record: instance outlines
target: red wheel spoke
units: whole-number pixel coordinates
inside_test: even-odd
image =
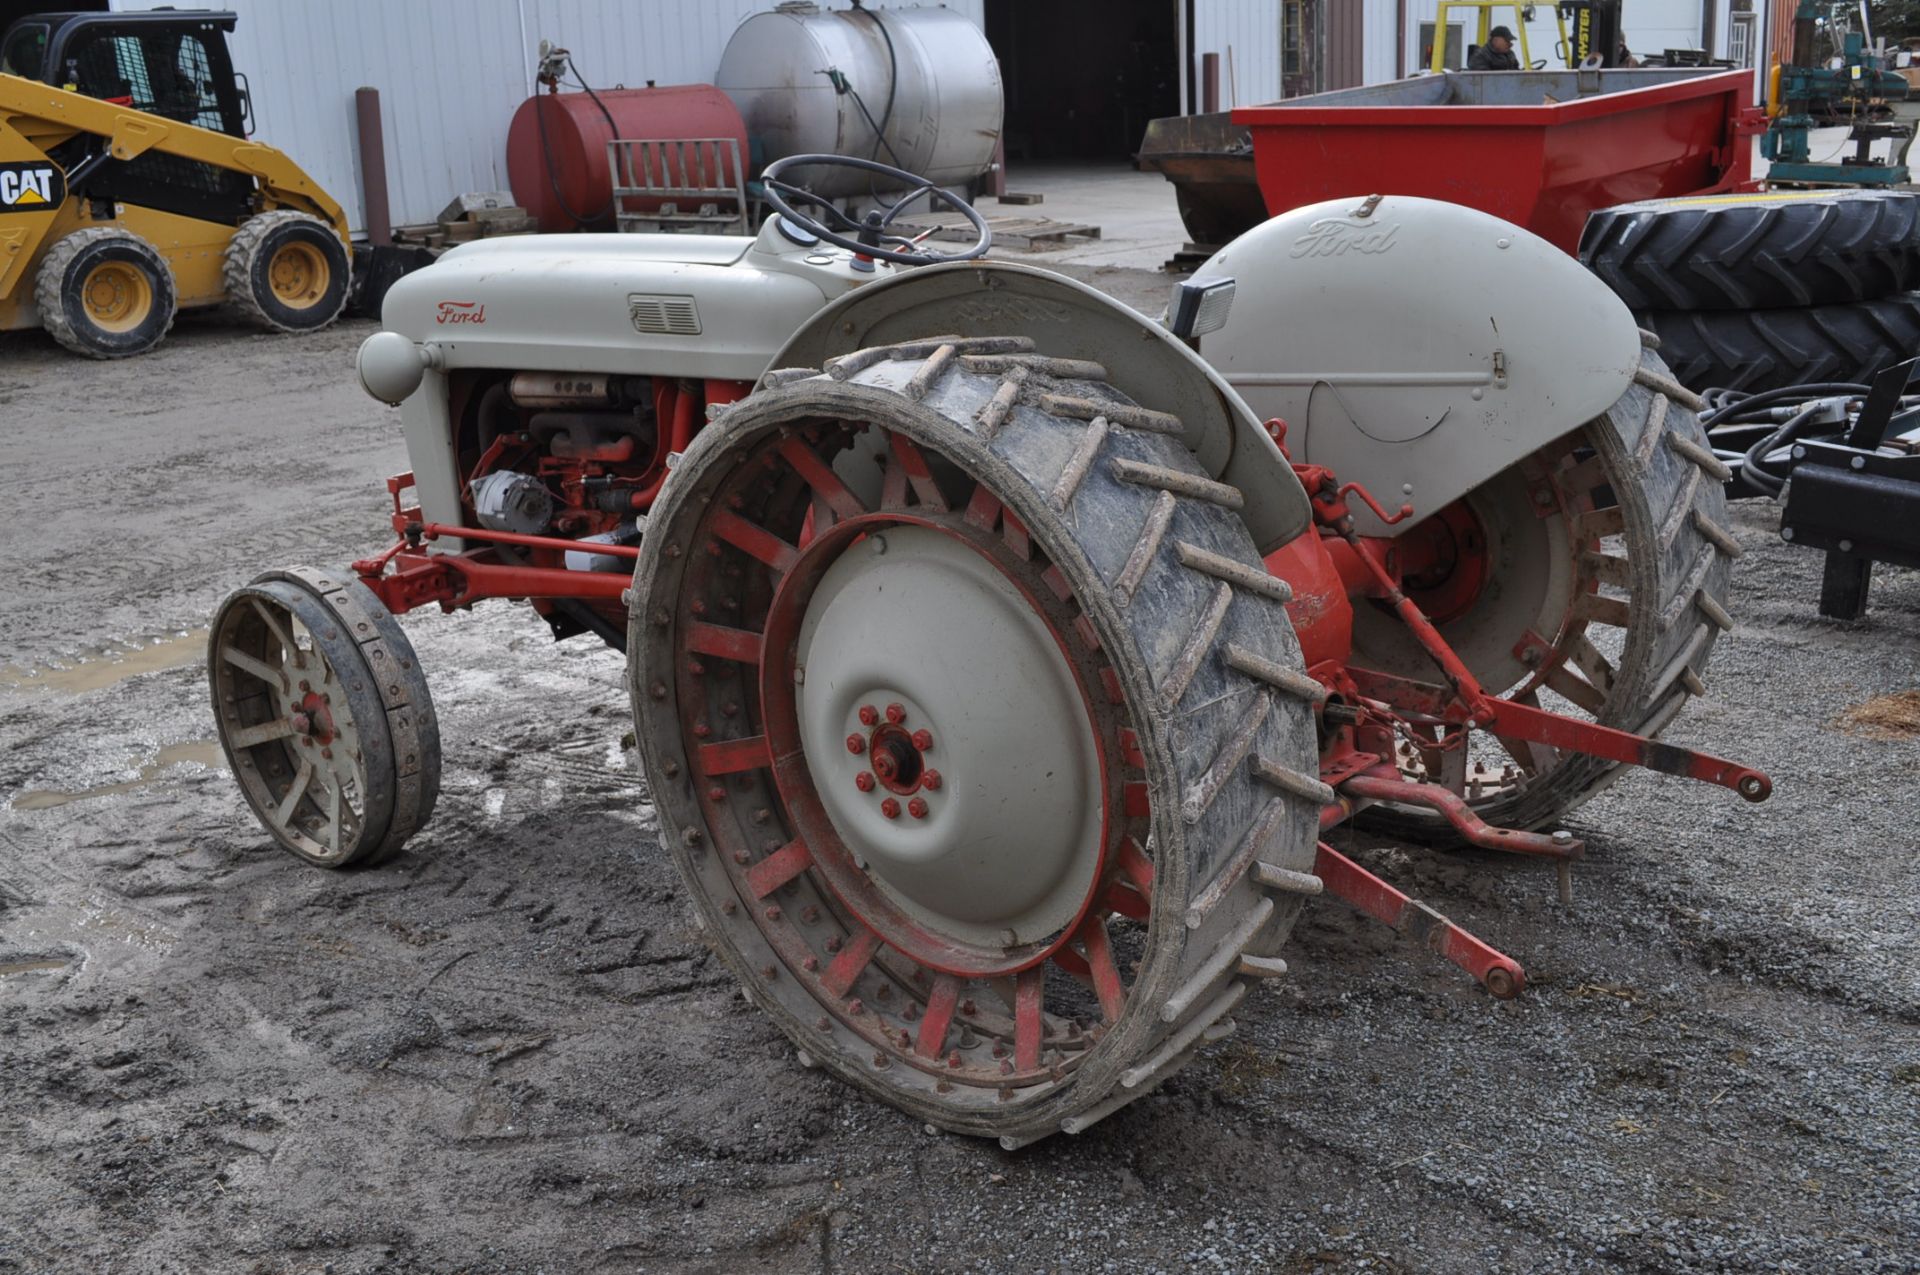
[[[907,509],[908,476],[904,467],[897,459],[889,458],[884,463],[881,508],[890,511],[903,511]]]
[[[728,510],[714,512],[711,525],[714,536],[738,548],[782,574],[790,570],[799,553],[798,549],[781,539],[765,528],[751,522]]]
[[[1030,1071],[1039,1068],[1043,1035],[1044,967],[1035,967],[1022,972],[1016,977],[1015,994],[1015,1041],[1014,1064],[1017,1070]]]
[[[916,1046],[917,1052],[926,1057],[938,1057],[942,1051],[957,1005],[961,988],[960,979],[950,975],[941,975],[935,981],[926,1004]]]
[[[1150,914],[1150,903],[1126,881],[1116,880],[1109,883],[1100,897],[1099,905],[1107,910],[1137,921],[1146,921]]]
[[[1118,734],[1121,751],[1125,763],[1130,767],[1141,770],[1146,769],[1146,760],[1140,747],[1137,733],[1130,729],[1121,729]]]
[[[1001,501],[982,483],[976,486],[964,516],[968,524],[984,531],[992,531],[998,522],[1002,508]]]
[[[1124,784],[1124,814],[1130,818],[1145,818],[1151,816],[1150,790],[1147,783],[1135,781]]]
[[[1126,994],[1124,985],[1112,952],[1104,918],[1096,916],[1091,918],[1082,926],[1080,934],[1095,991],[1100,1003],[1104,1020],[1110,1022],[1117,1020],[1124,1006]]]
[[[1031,557],[1031,542],[1029,532],[1023,523],[1009,510],[1003,510],[1002,531],[1005,542],[1020,559],[1027,559]]]
[[[1133,839],[1129,838],[1122,842],[1118,857],[1118,865],[1136,891],[1150,901],[1153,893],[1154,867]]]
[[[766,737],[762,735],[705,744],[699,748],[700,767],[705,775],[714,776],[764,768],[771,765],[771,747]]]
[[[845,996],[876,954],[881,942],[878,932],[862,928],[830,964],[822,979],[823,987],[834,996]]]
[[[836,515],[841,518],[853,518],[868,512],[865,506],[823,459],[798,437],[789,437],[779,445],[778,451]]]
[[[689,628],[688,647],[695,652],[737,662],[758,665],[762,658],[762,636],[754,632],[695,621]]]
[[[746,874],[746,883],[756,899],[764,898],[797,877],[811,866],[813,861],[810,848],[803,840],[795,839],[752,867]]]
[[[920,505],[931,512],[949,512],[949,507],[933,478],[927,462],[916,446],[902,434],[894,433],[890,435],[891,447],[912,486]]]

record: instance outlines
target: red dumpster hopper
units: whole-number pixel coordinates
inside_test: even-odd
[[[1519,224],[1573,254],[1590,211],[1641,199],[1753,190],[1751,137],[1765,127],[1761,112],[1749,106],[1754,90],[1751,72],[1675,68],[1592,71],[1445,73],[1236,109],[1231,119],[1250,128],[1258,181],[1269,215],[1331,198],[1380,193],[1424,196],[1470,206]]]

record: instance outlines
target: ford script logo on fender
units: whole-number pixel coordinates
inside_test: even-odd
[[[0,212],[54,212],[64,203],[66,196],[64,176],[59,167],[43,162],[0,163]]]
[[[468,301],[442,301],[438,303],[435,322],[442,325],[453,324],[483,324],[485,320],[484,304]]]
[[[1370,222],[1362,224],[1335,218],[1313,221],[1306,233],[1294,241],[1289,254],[1291,258],[1340,256],[1350,252],[1370,255],[1384,253],[1394,246],[1399,223],[1382,226]]]

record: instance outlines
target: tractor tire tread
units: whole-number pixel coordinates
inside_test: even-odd
[[[1635,310],[1728,311],[1834,304],[1874,300],[1920,284],[1920,197],[1894,191],[1829,191],[1782,198],[1759,195],[1749,202],[1707,202],[1695,199],[1651,200],[1598,210],[1589,217],[1580,245],[1579,258]]]
[[[1177,435],[1177,418],[1138,406],[1102,381],[1048,373],[1099,371],[1094,365],[1031,360],[973,364],[955,354],[1029,354],[1032,343],[945,339],[864,350],[826,363],[827,372],[763,396],[813,395],[813,414],[861,419],[858,400],[838,405],[836,395],[889,392],[950,430],[986,484],[1046,551],[1087,613],[1104,617],[1102,648],[1123,684],[1149,766],[1156,862],[1150,958],[1128,995],[1147,998],[1140,1011],[1123,1015],[1064,1091],[1044,1095],[1021,1109],[970,1120],[876,1084],[859,1060],[824,1058],[834,1072],[923,1118],[959,1132],[996,1136],[1010,1149],[1063,1130],[1076,1133],[1149,1092],[1231,1026],[1210,1016],[1215,1005],[1236,1003],[1256,978],[1240,973],[1239,957],[1270,955],[1284,940],[1301,908],[1297,896],[1266,894],[1249,873],[1256,857],[1302,873],[1313,869],[1321,796],[1278,792],[1258,777],[1256,760],[1317,775],[1317,747],[1310,702],[1243,671],[1247,656],[1305,677],[1300,647],[1284,607],[1271,590],[1244,588],[1246,580],[1269,580],[1244,523]],[[695,440],[682,469],[697,468],[705,451],[730,446],[725,429]],[[1188,996],[1188,1008],[1168,1022],[1159,1011],[1177,990]],[[820,1058],[821,1048],[769,1003],[804,1049]],[[1268,919],[1248,928],[1256,910]]]
[[[1682,383],[1697,391],[1721,387],[1751,393],[1784,386],[1820,382],[1865,382],[1920,347],[1920,291],[1848,304],[1750,311],[1648,312],[1640,320],[1660,334],[1663,352]]]

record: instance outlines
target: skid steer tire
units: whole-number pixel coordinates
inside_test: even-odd
[[[1751,311],[1648,312],[1639,321],[1659,335],[1662,353],[1681,382],[1695,391],[1720,388],[1751,392],[1808,383],[1862,383],[1920,349],[1920,291],[1846,305]]]
[[[1820,190],[1649,200],[1600,210],[1590,215],[1580,244],[1579,258],[1635,310],[1738,311],[1872,301],[1920,284],[1920,198],[1900,191]]]
[[[137,235],[112,227],[94,227],[70,233],[47,252],[37,273],[34,299],[44,328],[55,341],[73,352],[97,359],[117,359],[146,353],[160,343],[173,324],[178,303],[172,272],[158,250]]]
[[[1038,357],[1024,338],[944,339],[856,352],[814,371],[781,372],[698,434],[652,512],[633,584],[628,664],[639,746],[664,833],[713,945],[808,1060],[924,1121],[1015,1147],[1063,1130],[1074,1134],[1151,1090],[1232,1025],[1231,1015],[1291,928],[1315,861],[1319,808],[1333,796],[1318,779],[1312,714],[1282,585],[1267,575],[1239,516],[1240,493],[1207,478],[1179,439],[1177,419],[1132,405],[1091,364]],[[942,838],[941,818],[987,820],[953,892],[913,895],[893,841],[923,829]],[[886,732],[925,726],[913,738],[942,776],[903,810],[863,769],[893,787],[905,769],[880,761]],[[1059,864],[1086,902],[1058,925],[1008,920]],[[1072,671],[1073,707],[1018,691],[1056,661]],[[1103,759],[1091,787],[1082,786],[1084,729]],[[1097,793],[1063,835],[1045,821]],[[1109,847],[1097,863],[1063,852],[1084,844]]]
[[[345,309],[352,290],[352,258],[328,224],[308,214],[283,210],[256,215],[244,223],[231,239],[225,254],[223,275],[229,301],[243,319],[270,332],[292,333],[316,331],[333,323]]]
[[[1534,705],[1542,692],[1556,698],[1544,706],[1621,730],[1657,736],[1705,686],[1702,674],[1718,635],[1732,626],[1727,607],[1732,561],[1741,550],[1728,528],[1723,467],[1708,449],[1692,395],[1678,385],[1653,349],[1644,348],[1637,380],[1611,408],[1558,450],[1552,449],[1511,470],[1548,476],[1568,533],[1565,549],[1577,564],[1569,606],[1519,685],[1488,685]],[[1485,739],[1491,761],[1482,763],[1483,786],[1463,793],[1477,815],[1495,826],[1535,829],[1562,819],[1630,768],[1597,758],[1508,745]],[[1451,827],[1434,811],[1380,805],[1362,812],[1359,821],[1396,835],[1451,844],[1458,840]],[[1514,520],[1522,526],[1553,526],[1536,504]],[[1526,636],[1526,624],[1516,624],[1500,636],[1518,647]],[[1356,626],[1356,659],[1368,658]]]

